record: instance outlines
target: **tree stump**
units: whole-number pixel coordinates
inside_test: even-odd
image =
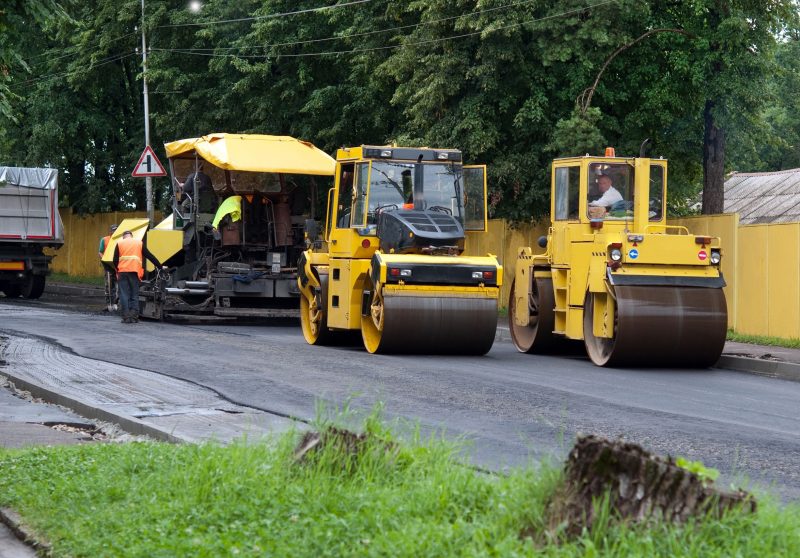
[[[579,437],[566,460],[564,486],[556,492],[549,505],[550,525],[565,525],[568,536],[580,535],[584,527],[590,530],[594,523],[597,503],[607,495],[612,515],[621,520],[641,522],[653,519],[680,524],[691,517],[700,517],[710,514],[717,517],[736,506],[753,513],[756,509],[756,501],[749,493],[742,491],[727,493],[718,490],[693,473],[676,465],[671,457],[665,458],[653,455],[637,444],[608,440],[591,435]]]

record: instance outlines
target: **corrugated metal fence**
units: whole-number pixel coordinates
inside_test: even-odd
[[[721,268],[727,284],[725,291],[728,308],[728,326],[743,334],[764,335],[786,338],[800,338],[800,223],[776,224],[740,225],[737,214],[712,215],[670,220],[670,224],[686,226],[692,234],[719,236],[722,240],[723,256]],[[497,255],[504,267],[504,284],[501,303],[506,306],[514,270],[517,250],[522,246],[534,246],[534,252],[540,251],[536,244],[538,237],[547,232],[547,224],[512,228],[503,221],[491,221],[487,234],[480,237],[468,237],[467,252],[472,255],[480,255],[488,252]]]
[[[65,243],[58,251],[49,251],[50,255],[55,255],[51,269],[55,272],[65,273],[70,275],[86,277],[102,277],[103,271],[98,256],[98,248],[100,239],[108,234],[109,228],[112,224],[118,224],[126,218],[147,218],[146,212],[118,212],[87,215],[81,216],[73,214],[69,209],[61,208],[60,213],[64,227]]]
[[[718,236],[722,238],[723,253],[722,270],[727,283],[725,290],[729,315],[729,326],[742,334],[765,335],[787,338],[800,338],[800,223],[780,224],[740,225],[736,213],[671,220],[670,224],[687,226],[691,233]],[[78,276],[102,276],[102,271],[97,256],[98,240],[107,233],[109,226],[126,218],[141,218],[146,216],[145,212],[101,214],[78,216],[62,210],[66,242],[54,260],[52,270]],[[467,253],[473,255],[496,254],[504,267],[504,284],[501,296],[501,305],[506,306],[519,247],[530,246],[537,250],[536,239],[547,232],[548,223],[513,227],[501,220],[491,220],[486,235],[467,235]]]

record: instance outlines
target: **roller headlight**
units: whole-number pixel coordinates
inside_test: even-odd
[[[621,261],[622,257],[622,255],[621,250],[617,248],[614,248],[610,250],[610,256],[611,260],[617,262]]]
[[[721,252],[718,250],[712,250],[710,256],[710,263],[714,265],[718,265],[720,263],[721,259]]]

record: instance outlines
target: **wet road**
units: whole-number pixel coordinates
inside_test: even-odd
[[[44,300],[32,303],[0,301],[0,332],[39,336],[88,358],[150,370],[208,386],[234,403],[311,420],[320,400],[331,408],[348,403],[356,409],[370,409],[377,401],[383,402],[387,416],[419,421],[424,428],[444,429],[450,437],[466,436],[471,445],[470,453],[476,463],[498,469],[548,457],[563,458],[577,432],[625,438],[658,453],[697,459],[724,472],[722,482],[746,479],[773,486],[784,500],[800,500],[800,383],[720,370],[618,370],[597,368],[583,357],[559,358],[519,354],[510,343],[497,343],[486,357],[383,356],[366,354],[360,347],[308,347],[296,322],[290,321],[262,325],[226,325],[204,326],[158,323],[120,324],[118,318],[97,312],[78,312]]]

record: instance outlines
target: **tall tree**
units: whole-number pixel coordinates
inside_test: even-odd
[[[64,17],[65,13],[56,0],[5,0],[0,11],[0,115],[9,118],[15,118],[8,99],[15,96],[10,87],[14,74],[25,73],[30,69],[20,49],[23,35],[38,32],[40,27],[46,24],[54,17]]]

